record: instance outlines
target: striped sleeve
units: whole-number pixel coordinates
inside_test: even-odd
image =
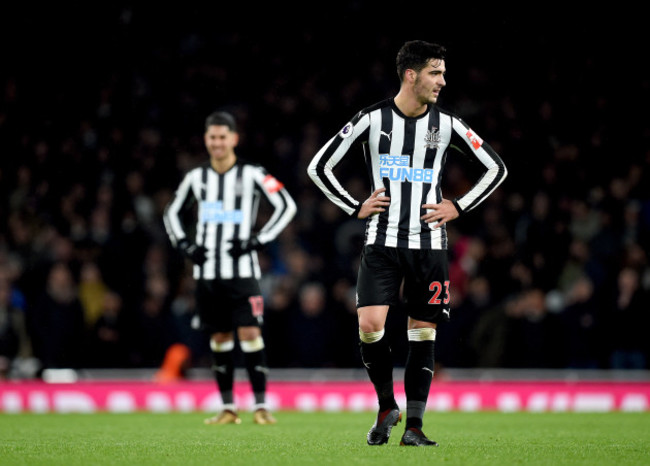
[[[263,169],[259,168],[256,172],[256,181],[261,190],[273,207],[273,212],[270,218],[262,227],[257,235],[260,242],[264,244],[274,240],[290,222],[298,211],[295,202],[287,190],[282,183]]]
[[[497,153],[486,143],[468,126],[459,118],[453,117],[453,125],[452,145],[465,154],[478,161],[485,167],[485,171],[478,181],[471,187],[469,191],[453,200],[460,214],[471,210],[486,199],[504,180],[507,175],[507,170],[504,163]]]
[[[319,189],[335,204],[349,215],[355,214],[361,208],[361,203],[352,197],[348,191],[343,187],[333,173],[334,169],[348,152],[354,143],[367,134],[370,121],[368,114],[360,112],[320,149],[314,157],[308,167],[307,172],[309,176]]]
[[[176,247],[177,243],[186,237],[186,233],[181,218],[181,214],[187,209],[196,201],[192,189],[192,179],[194,172],[189,172],[184,178],[176,190],[174,197],[164,209],[163,218],[164,226],[167,234],[173,246]]]

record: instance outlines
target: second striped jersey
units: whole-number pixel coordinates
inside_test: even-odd
[[[391,98],[361,111],[319,150],[308,167],[308,175],[329,199],[350,215],[357,215],[363,201],[355,200],[334,175],[334,169],[355,146],[362,145],[372,191],[382,187],[386,188],[384,195],[391,197],[390,205],[385,212],[367,217],[365,244],[416,249],[447,249],[446,225],[435,229],[420,219],[425,212],[421,205],[440,203],[442,199],[441,182],[447,151],[453,147],[486,167],[482,177],[464,194],[453,201],[461,214],[477,206],[506,178],[507,171],[503,162],[496,152],[459,118],[432,105],[420,116],[411,118],[404,115]]]
[[[208,162],[188,172],[180,184],[173,199],[166,208],[164,214],[164,222],[167,233],[174,246],[179,241],[187,237],[189,230],[183,221],[194,205],[198,204],[196,216],[195,236],[189,239],[198,245],[207,248],[207,260],[202,266],[194,265],[194,278],[203,279],[260,278],[261,274],[256,251],[252,251],[235,259],[228,253],[233,239],[245,240],[250,238],[253,232],[261,199],[265,197],[273,207],[273,212],[257,234],[258,239],[264,244],[274,240],[295,216],[297,206],[282,183],[271,175],[261,166],[244,162],[239,158],[234,166],[225,173],[217,173]]]

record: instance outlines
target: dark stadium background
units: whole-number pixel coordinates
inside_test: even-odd
[[[438,332],[437,361],[441,367],[648,369],[648,318],[650,214],[648,167],[648,75],[643,72],[647,39],[642,37],[641,20],[632,11],[571,11],[534,5],[519,9],[421,4],[383,6],[359,1],[297,7],[289,4],[195,6],[191,3],[151,7],[143,5],[3,6],[0,53],[0,307],[18,314],[17,337],[4,333],[1,348],[15,364],[4,371],[20,376],[35,366],[21,363],[34,356],[42,368],[159,367],[170,344],[180,342],[192,349],[192,365],[207,366],[205,339],[189,327],[193,306],[187,263],[168,245],[160,214],[185,170],[205,160],[201,129],[207,113],[225,107],[239,118],[242,137],[238,155],[261,163],[286,185],[300,206],[298,216],[279,241],[265,252],[266,339],[271,367],[360,368],[353,303],[355,272],[364,223],[343,217],[306,178],[305,169],[315,151],[361,108],[394,94],[399,87],[393,60],[401,43],[416,38],[441,42],[449,49],[447,82],[439,105],[460,115],[501,154],[510,172],[505,184],[476,211],[450,225],[454,320]],[[449,157],[446,193],[460,193],[477,173],[460,159]],[[365,170],[358,159],[340,168],[348,187],[360,199],[367,195]],[[404,357],[403,321],[390,319],[397,359]],[[639,289],[628,295],[620,289],[627,276]],[[47,288],[54,268],[60,281]]]

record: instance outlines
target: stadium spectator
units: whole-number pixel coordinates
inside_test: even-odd
[[[89,339],[89,354],[93,355],[86,361],[86,367],[97,368],[133,368],[132,349],[134,335],[130,334],[135,330],[132,323],[127,321],[123,307],[123,301],[120,295],[110,289],[102,294],[102,301],[99,314],[93,324]]]
[[[302,285],[298,291],[297,298],[289,310],[288,318],[286,323],[288,327],[288,345],[291,358],[288,362],[288,367],[303,367],[307,368],[322,367],[331,367],[334,356],[334,347],[339,343],[330,336],[335,334],[334,317],[328,310],[327,293],[325,288],[320,282],[309,282]]]
[[[562,343],[562,328],[558,315],[548,312],[544,291],[537,288],[530,288],[517,294],[513,306],[506,307],[506,326],[504,356],[500,366],[510,368],[554,368],[563,367],[566,353]]]
[[[84,320],[89,328],[93,327],[100,316],[105,302],[105,297],[108,289],[102,278],[100,269],[96,263],[87,261],[81,265],[78,288],[79,298],[84,311]]]
[[[35,356],[41,361],[44,369],[57,368],[81,368],[85,364],[87,335],[83,309],[78,297],[77,285],[70,267],[66,263],[56,262],[48,272],[45,288],[36,299],[28,308],[28,322]]]
[[[565,367],[580,369],[597,369],[603,366],[602,360],[603,354],[601,341],[607,341],[607,332],[605,331],[602,313],[602,307],[599,303],[592,281],[585,275],[581,275],[571,282],[570,286],[566,291],[566,298],[564,299],[561,317],[564,322],[564,329],[563,333],[566,362]]]
[[[172,299],[169,282],[166,276],[160,271],[152,271],[146,275],[144,286],[144,292],[134,312],[134,333],[138,336],[134,340],[136,361],[135,366],[151,368],[160,366],[163,360],[168,347],[178,341],[178,331],[170,309]]]
[[[10,276],[5,269],[5,266],[0,265],[0,380],[6,379],[12,371],[12,366],[23,361],[33,358],[32,350],[31,339],[28,333],[25,314],[25,310],[21,308],[13,297],[14,291]]]
[[[650,302],[647,291],[642,288],[638,270],[630,267],[624,267],[619,272],[617,276],[616,292],[610,295],[607,300],[606,317],[608,324],[607,340],[610,344],[611,349],[610,356],[610,366],[615,369],[647,369],[649,345],[646,330],[650,324]]]

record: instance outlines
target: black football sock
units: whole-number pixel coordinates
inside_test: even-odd
[[[398,407],[394,397],[393,380],[393,366],[390,346],[385,338],[382,338],[377,341],[370,343],[360,342],[360,347],[362,359],[370,380],[373,384],[378,398],[380,412],[381,411]]]
[[[407,400],[407,413],[406,428],[413,427],[420,429],[422,428],[424,413],[433,376],[434,366],[434,341],[409,341],[409,350],[404,374],[405,392]]]
[[[266,363],[266,358],[264,349],[252,352],[243,352],[244,361],[251,385],[254,395],[256,404],[260,405],[265,403],[265,397],[267,381],[268,369]]]
[[[233,392],[234,376],[234,362],[233,351],[217,352],[212,352],[214,364],[212,368],[221,397],[224,405],[232,405],[234,402]]]

